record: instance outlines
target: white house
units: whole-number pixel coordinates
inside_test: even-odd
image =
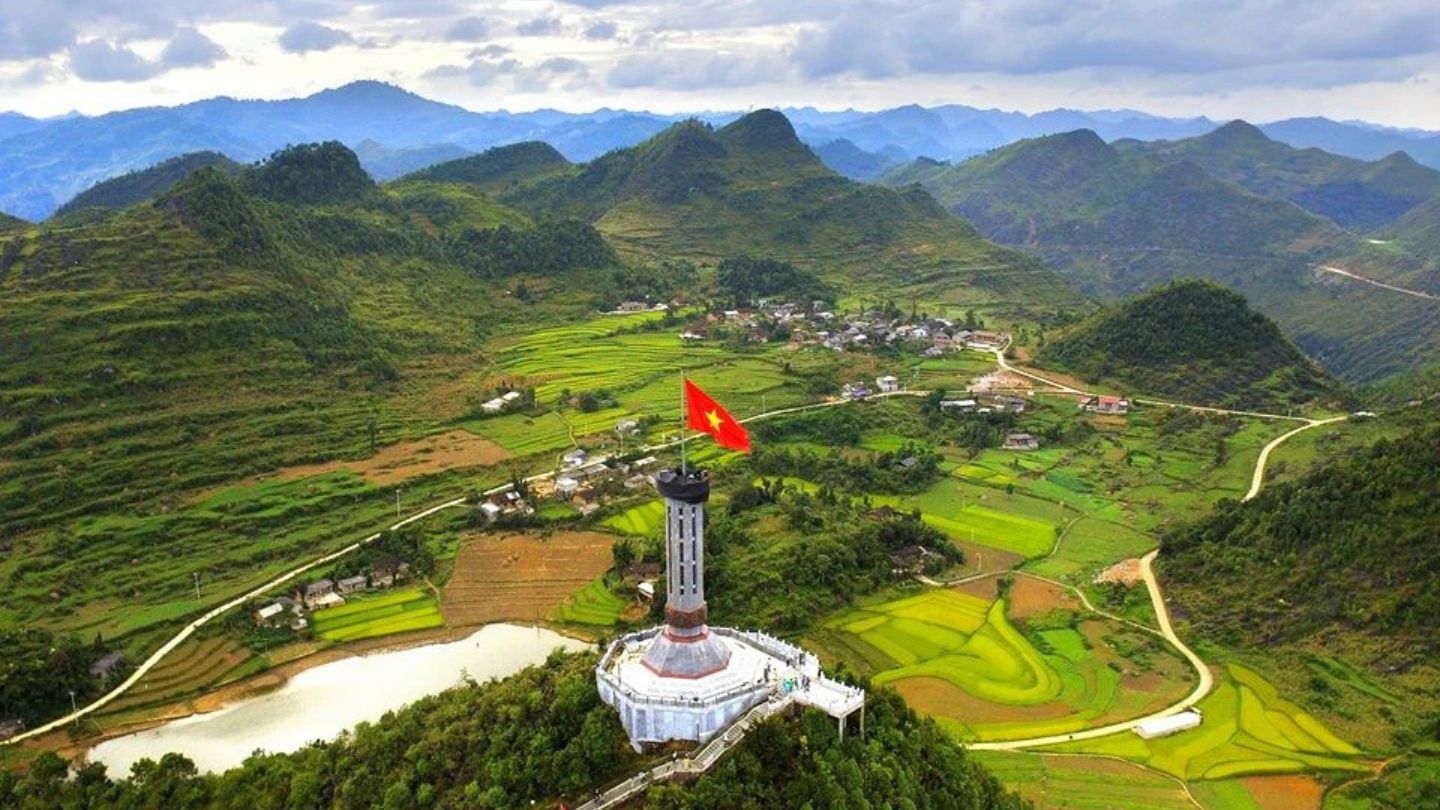
[[[512,390],[502,395],[500,398],[505,404],[512,404],[520,400],[522,396],[520,392]]]
[[[894,392],[900,390],[900,381],[896,377],[889,375],[876,378],[876,385],[881,392]]]
[[[481,407],[483,413],[488,414],[497,414],[503,411],[506,406],[506,402],[500,398],[497,398],[484,402]]]
[[[563,455],[562,460],[563,465],[567,468],[572,468],[584,465],[588,459],[588,455],[585,450],[577,448]]]
[[[579,486],[579,482],[575,479],[568,476],[561,476],[555,480],[555,490],[557,494],[566,497],[573,496],[578,490]]]

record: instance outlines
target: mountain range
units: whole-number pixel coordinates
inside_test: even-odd
[[[633,146],[689,116],[719,126],[741,117],[742,112],[724,111],[675,116],[605,109],[576,114],[544,109],[526,113],[478,112],[425,99],[389,84],[364,80],[297,99],[270,101],[215,98],[172,107],[139,108],[100,115],[37,119],[0,112],[0,210],[33,221],[46,218],[76,194],[98,182],[187,153],[212,150],[240,163],[254,162],[289,144],[336,140],[353,148],[375,179],[386,180],[432,163],[506,144],[535,139],[549,143],[572,161],[588,161],[616,148]],[[912,105],[874,112],[784,109],[802,141],[817,148],[834,169],[857,180],[873,177],[876,164],[893,165],[922,157],[955,161],[1026,138],[1086,128],[1106,139],[1171,140],[1202,134],[1218,126],[1208,118],[1170,119],[1131,110],[1092,111],[1054,110],[1029,114],[951,104],[929,108]],[[1440,169],[1440,134],[1392,130],[1365,124],[1314,119],[1295,119],[1262,125],[1269,136],[1299,147],[1317,146],[1341,155],[1373,160],[1403,149],[1419,163]],[[824,147],[841,139],[855,149]]]

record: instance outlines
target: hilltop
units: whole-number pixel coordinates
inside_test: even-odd
[[[766,255],[799,263],[831,280],[895,296],[921,296],[944,301],[996,301],[1040,307],[1074,304],[1074,296],[1060,279],[1032,259],[987,242],[967,224],[952,217],[923,191],[886,189],[857,183],[832,172],[799,140],[787,119],[778,112],[762,109],[716,130],[699,121],[682,122],[634,148],[615,151],[571,171],[521,186],[501,199],[538,217],[564,216],[590,222],[628,255],[643,257],[662,255],[712,261],[739,254]]]
[[[1190,162],[1218,179],[1235,184],[1255,194],[1289,201],[1348,228],[1366,231],[1382,227],[1424,201],[1440,194],[1440,171],[1422,166],[1402,151],[1372,162],[1339,156],[1314,148],[1298,149],[1270,138],[1259,128],[1243,121],[1233,121],[1207,134],[1185,140],[1148,142],[1128,141],[1115,144],[1121,151],[1155,157],[1170,163]]]
[[[1203,280],[1179,280],[1122,303],[1119,307],[1097,315],[1045,345],[1037,359],[1092,380],[1111,380],[1144,393],[1189,402],[1233,407],[1282,409],[1318,400],[1331,403],[1342,398],[1341,387],[1294,346],[1272,321],[1250,309],[1242,295]]]
[[[532,181],[565,171],[572,166],[558,150],[548,144],[539,142],[523,142],[489,149],[480,154],[438,164],[407,175],[401,180],[462,183],[492,193],[504,192],[519,184]]]
[[[202,168],[214,167],[229,175],[239,171],[239,165],[221,153],[205,151],[186,154],[166,160],[145,169],[135,171],[103,181],[77,195],[58,209],[56,215],[61,216],[86,209],[117,210],[158,196],[168,191],[185,178]]]

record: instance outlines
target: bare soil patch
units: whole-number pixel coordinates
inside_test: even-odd
[[[1075,609],[1080,607],[1079,602],[1066,590],[1054,584],[1024,576],[1016,576],[1010,591],[1009,614],[1012,618],[1021,619],[1042,615],[1056,609],[1065,608]]]
[[[1072,708],[1058,702],[1032,706],[1017,706],[985,701],[940,678],[920,676],[894,681],[892,685],[910,706],[921,712],[935,716],[952,718],[968,724],[991,724],[1056,718],[1066,716],[1073,712]]]
[[[381,448],[369,458],[351,461],[336,461],[284,468],[273,474],[279,480],[292,480],[337,471],[354,472],[377,484],[386,485],[457,467],[489,466],[513,457],[511,453],[492,441],[464,430],[456,429],[414,441],[395,444]]]
[[[988,576],[972,580],[953,586],[959,592],[988,601],[992,601],[998,597],[998,578],[993,576]]]
[[[1130,587],[1142,581],[1142,567],[1139,559],[1132,558],[1121,561],[1100,572],[1093,581],[1098,584],[1117,583]]]
[[[473,625],[505,620],[539,621],[569,596],[604,573],[611,565],[614,536],[593,532],[562,532],[545,537],[523,534],[501,536],[478,534],[467,539],[456,557],[454,573],[442,593],[441,610],[448,624],[455,626]]]
[[[985,573],[1007,571],[1023,562],[1025,558],[1018,554],[961,540],[952,540],[964,553],[965,566],[979,573]]]
[[[1006,391],[1031,391],[1038,385],[1035,381],[1005,369],[997,369],[972,380],[970,387],[972,391],[979,392]]]
[[[1321,807],[1325,787],[1309,777],[1294,775],[1274,775],[1245,777],[1241,778],[1241,784],[1263,810],[1317,810]]]

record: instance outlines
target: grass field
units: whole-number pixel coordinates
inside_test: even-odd
[[[1309,771],[1367,772],[1369,768],[1355,747],[1334,735],[1318,720],[1278,694],[1274,687],[1253,671],[1232,663],[1214,691],[1199,704],[1203,719],[1201,727],[1164,738],[1147,741],[1133,735],[1118,735],[1098,740],[1056,746],[1054,750],[1108,754],[1128,759],[1188,780],[1222,779],[1255,774],[1295,773]]]
[[[316,636],[329,641],[349,641],[410,631],[445,626],[435,597],[427,590],[418,587],[392,591],[372,596],[356,596],[344,605],[312,613],[311,620]]]
[[[611,592],[602,578],[588,584],[556,607],[551,614],[551,619],[562,623],[601,626],[612,626],[621,616],[627,606],[626,602]]]
[[[560,531],[545,535],[514,534],[502,536],[480,533],[467,536],[455,560],[454,572],[444,588],[440,607],[450,626],[470,626],[505,620],[538,621],[553,614],[559,606],[604,574],[611,564],[614,535],[597,532]]]
[[[139,708],[168,702],[203,691],[240,672],[252,663],[261,664],[265,663],[230,637],[215,636],[209,638],[188,640],[143,678],[135,688],[104,708],[104,714],[117,714]]]
[[[1195,805],[1188,798],[1182,785],[1174,779],[1134,764],[1101,758],[1069,755],[1044,755],[1020,752],[973,751],[970,755],[986,766],[1004,783],[1041,808],[1065,808],[1069,810],[1194,810]]]

